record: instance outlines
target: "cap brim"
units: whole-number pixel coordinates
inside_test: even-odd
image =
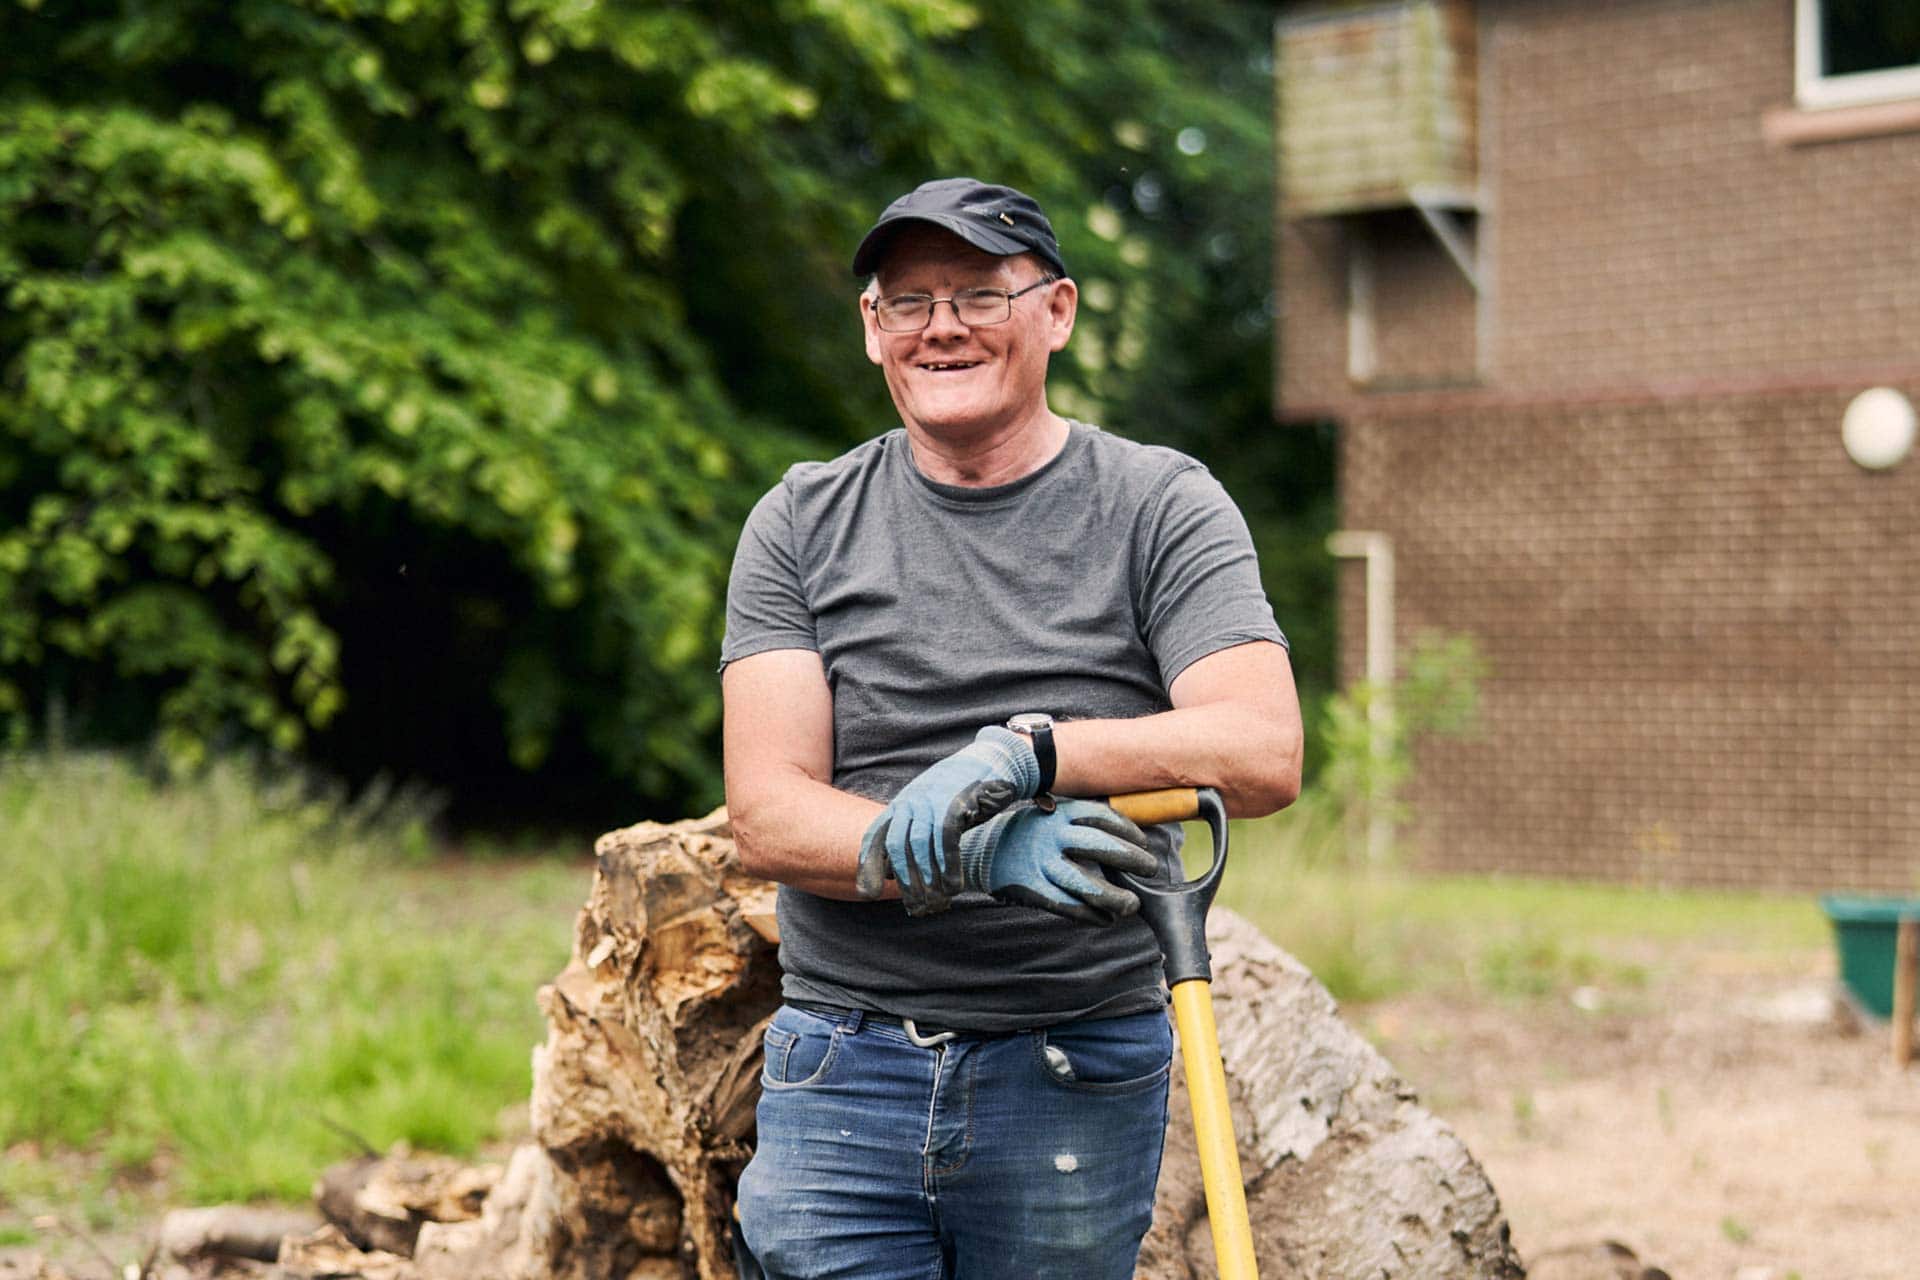
[[[866,236],[857,249],[852,262],[853,273],[861,277],[874,272],[892,235],[906,222],[921,222],[941,227],[983,251],[1001,256],[1032,252],[1045,259],[1051,259],[1049,254],[1024,241],[963,219],[937,214],[903,213],[880,221]]]

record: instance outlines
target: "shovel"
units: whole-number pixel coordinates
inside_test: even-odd
[[[1110,876],[1139,896],[1141,917],[1153,931],[1162,954],[1180,1042],[1220,1280],[1258,1280],[1250,1226],[1212,1005],[1210,957],[1204,933],[1205,919],[1224,871],[1228,850],[1228,826],[1224,803],[1214,789],[1177,788],[1112,796],[1107,803],[1140,826],[1205,818],[1211,832],[1214,859],[1200,878],[1184,882],[1143,878],[1123,871]]]

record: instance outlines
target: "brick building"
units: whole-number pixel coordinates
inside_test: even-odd
[[[1875,470],[1843,448],[1842,419],[1858,393],[1880,386],[1897,446],[1900,398],[1920,400],[1920,46],[1913,1],[1679,0],[1404,0],[1400,4],[1283,4],[1276,36],[1279,124],[1277,418],[1339,423],[1343,528],[1384,532],[1395,552],[1397,643],[1427,629],[1473,634],[1490,663],[1479,738],[1424,746],[1410,795],[1422,862],[1435,867],[1722,885],[1911,890],[1920,884],[1920,456]],[[1364,580],[1356,566],[1342,579],[1343,670],[1360,671]]]

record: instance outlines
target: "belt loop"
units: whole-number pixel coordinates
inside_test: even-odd
[[[849,1034],[858,1034],[865,1020],[866,1014],[863,1009],[854,1008],[847,1010],[847,1015],[843,1025]]]

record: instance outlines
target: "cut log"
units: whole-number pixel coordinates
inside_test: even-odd
[[[161,1223],[157,1241],[160,1254],[167,1259],[183,1261],[209,1255],[275,1261],[283,1238],[312,1231],[321,1224],[313,1211],[244,1205],[220,1205],[211,1207],[176,1210],[168,1213]]]
[[[330,1168],[314,1188],[315,1201],[322,1214],[358,1247],[408,1257],[414,1253],[416,1240],[425,1223],[454,1223],[478,1218],[487,1197],[502,1175],[500,1165],[471,1167],[443,1156],[415,1156],[402,1147],[386,1158],[364,1157]]]
[[[534,1056],[532,1134],[467,1221],[436,1221],[414,1201],[388,1196],[387,1209],[404,1208],[415,1238],[392,1236],[359,1274],[380,1280],[604,1280],[733,1280],[732,1211],[736,1178],[750,1156],[763,1028],[778,1002],[778,972],[770,932],[772,888],[740,873],[723,810],[698,821],[632,827],[601,837],[594,888],[576,924],[572,962],[539,996],[550,1030]],[[1216,1013],[1257,1252],[1265,1278],[1326,1277],[1517,1280],[1524,1275],[1492,1185],[1461,1143],[1366,1042],[1341,1021],[1333,1000],[1303,967],[1231,912],[1216,910],[1210,920]],[[1187,1102],[1178,1074],[1154,1220],[1137,1273],[1144,1280],[1195,1280],[1215,1274]],[[340,1267],[342,1234],[293,1253],[290,1279],[319,1274],[302,1256]],[[367,1187],[410,1183],[363,1168],[345,1176],[362,1211]]]
[[[1372,1046],[1339,1019],[1335,1000],[1305,968],[1231,911],[1215,908],[1206,927],[1213,956],[1213,998],[1257,1257],[1264,1280],[1318,1277],[1518,1279],[1524,1275],[1492,1184],[1451,1129],[1419,1104],[1416,1095]],[[1191,1119],[1177,1054],[1175,1087],[1155,1214],[1136,1275],[1142,1280],[1199,1280],[1216,1274]]]
[[[1542,1252],[1534,1257],[1529,1266],[1531,1280],[1671,1280],[1669,1273],[1658,1267],[1643,1265],[1631,1248],[1616,1241],[1606,1240],[1594,1244],[1567,1246]]]
[[[290,1237],[282,1243],[277,1274],[285,1280],[413,1280],[416,1271],[409,1258],[384,1250],[363,1250],[342,1230],[330,1223],[308,1235]]]

